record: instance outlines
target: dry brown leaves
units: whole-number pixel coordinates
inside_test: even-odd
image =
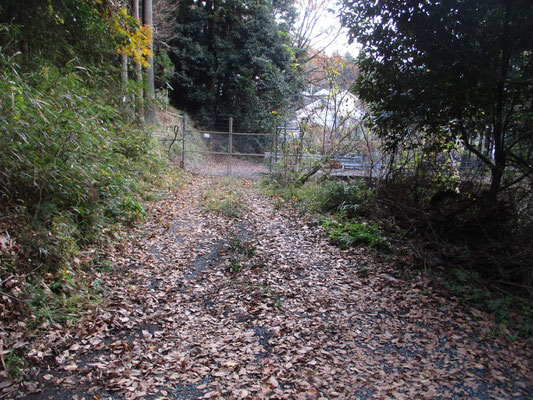
[[[107,286],[106,303],[95,309],[91,316],[71,327],[55,326],[33,346],[29,354],[36,366],[30,379],[19,387],[22,392],[98,399],[111,393],[114,398],[177,398],[278,399],[383,398],[398,399],[429,398],[530,398],[532,391],[531,341],[508,342],[487,336],[493,326],[481,312],[477,322],[455,302],[433,291],[423,278],[406,281],[390,265],[378,262],[366,251],[342,251],[327,244],[320,228],[287,210],[277,211],[245,183],[249,213],[239,221],[203,212],[199,206],[202,189],[210,179],[198,178],[172,198],[152,206],[150,222],[138,229],[138,240],[111,255],[117,267],[114,273],[102,276]],[[359,273],[363,267],[369,274]]]

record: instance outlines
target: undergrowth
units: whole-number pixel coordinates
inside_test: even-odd
[[[290,206],[301,215],[317,219],[323,227],[330,241],[341,248],[357,246],[366,246],[380,253],[390,253],[395,248],[383,233],[385,229],[390,237],[401,237],[403,245],[410,243],[409,247],[416,250],[405,255],[401,251],[392,255],[399,260],[405,258],[400,264],[423,273],[433,274],[443,287],[460,302],[488,313],[495,324],[493,334],[512,338],[533,336],[533,309],[528,302],[529,283],[522,281],[521,285],[513,283],[517,275],[532,270],[523,261],[530,248],[523,241],[525,228],[513,232],[506,221],[507,215],[498,211],[500,204],[493,202],[484,210],[484,203],[479,203],[473,208],[466,208],[465,204],[476,199],[476,194],[465,190],[470,186],[466,183],[460,183],[459,190],[452,192],[448,187],[457,181],[435,179],[421,185],[419,178],[414,185],[413,178],[405,177],[382,182],[375,187],[364,180],[349,182],[337,181],[308,182],[303,185],[281,184],[271,178],[259,183],[262,191],[272,197],[275,208],[280,209]],[[516,254],[510,254],[509,250],[501,247],[512,238],[516,239],[510,246],[517,249]],[[500,271],[492,267],[496,262],[502,267],[509,265],[509,269]],[[441,194],[449,195],[443,200],[437,197]],[[439,264],[444,268],[430,268]],[[445,217],[452,213],[453,218]],[[501,281],[506,282],[502,289]],[[524,289],[517,292],[516,287]],[[505,238],[501,232],[507,232]]]
[[[522,299],[516,296],[509,294],[499,294],[492,291],[482,284],[482,280],[478,273],[460,268],[455,268],[447,273],[441,274],[443,286],[462,303],[479,309],[489,313],[491,315],[495,325],[492,332],[493,335],[504,336],[510,339],[514,339],[518,336],[525,337],[533,337],[533,307]]]
[[[23,360],[23,348],[17,345],[21,340],[21,329],[31,336],[55,323],[65,324],[77,319],[83,311],[99,300],[95,274],[105,261],[105,246],[124,242],[123,229],[143,221],[145,214],[144,204],[167,173],[165,160],[149,129],[143,127],[134,111],[140,105],[123,103],[124,98],[132,99],[137,89],[134,84],[127,90],[119,82],[119,71],[104,54],[92,58],[92,62],[72,54],[70,61],[60,62],[39,52],[28,54],[0,48],[0,192],[0,325],[0,341],[3,347],[13,345],[16,350],[10,357],[10,371],[18,371],[15,360]],[[14,345],[11,341],[13,337],[18,340]]]
[[[205,209],[228,217],[235,218],[241,216],[245,209],[245,204],[243,198],[243,194],[241,190],[239,190],[240,183],[237,179],[229,177],[215,180],[203,191],[203,200],[202,204]]]
[[[17,54],[9,58],[0,53],[0,111],[3,116],[0,120],[2,157],[0,161],[0,190],[4,206],[3,212],[11,217],[15,226],[2,226],[14,241],[25,244],[33,263],[40,262],[51,272],[68,265],[69,260],[79,252],[79,246],[100,240],[104,231],[112,229],[115,224],[130,225],[145,216],[141,197],[162,167],[157,147],[151,138],[150,132],[130,122],[132,116],[120,110],[120,99],[107,86],[114,85],[114,81],[89,68],[79,66],[74,60],[61,69],[44,60],[41,67],[34,71],[27,71],[17,64]],[[2,263],[2,274],[6,274],[6,263]]]
[[[303,185],[290,185],[286,186],[274,185],[267,180],[259,184],[267,194],[273,196],[275,207],[281,209],[287,202],[302,215],[308,214],[317,215],[327,215],[333,217],[319,218],[331,242],[338,247],[343,248],[362,246],[366,246],[380,252],[390,252],[392,248],[388,241],[384,237],[379,227],[374,223],[367,223],[364,219],[371,219],[375,195],[374,190],[366,185],[364,181],[357,181],[347,182],[332,180],[321,183],[317,182],[309,182]]]
[[[374,250],[390,253],[392,249],[388,241],[385,239],[377,226],[372,224],[352,222],[348,221],[329,219],[325,219],[322,224],[332,244],[344,249],[351,247],[366,246]]]

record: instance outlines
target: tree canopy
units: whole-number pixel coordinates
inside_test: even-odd
[[[492,171],[491,191],[495,192],[501,187],[505,170],[513,170],[515,179],[532,174],[532,135],[530,130],[533,120],[533,35],[533,3],[528,0],[445,0],[441,1],[393,0],[360,1],[356,0],[343,0],[342,21],[349,30],[350,37],[364,45],[359,59],[361,73],[355,88],[362,99],[370,102],[374,122],[391,145],[400,143],[413,128],[418,132],[437,138],[443,143],[459,140]]]
[[[112,11],[107,1],[95,2],[90,2],[79,0],[52,0],[45,2],[37,2],[30,0],[3,0],[0,6],[0,48],[4,54],[14,51],[21,51],[27,62],[33,60],[45,58],[51,62],[62,63],[75,59],[93,63],[102,62],[103,57],[115,56],[114,46],[119,42],[118,35],[114,36],[111,31],[109,23]]]
[[[280,113],[286,108],[296,92],[298,71],[288,36],[281,28],[287,23],[276,21],[275,14],[282,14],[286,5],[260,0],[234,0],[226,1],[212,0],[204,2],[185,0],[180,3],[174,38],[168,41],[170,48],[170,57],[177,69],[172,80],[173,98],[177,106],[196,113],[202,123],[211,123],[221,116],[233,116],[240,120],[241,124],[248,125],[255,121],[265,121],[273,113]]]

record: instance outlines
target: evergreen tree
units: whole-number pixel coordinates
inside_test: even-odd
[[[276,10],[272,3],[259,0],[232,0],[228,1],[210,0],[203,2],[192,0],[184,0],[180,5],[177,21],[175,38],[169,41],[171,47],[170,56],[176,68],[172,84],[174,88],[173,99],[177,105],[195,113],[201,122],[209,124],[224,116],[233,116],[242,126],[253,126],[255,121],[266,122],[273,113],[282,113],[288,108],[291,99],[297,93],[298,73],[294,56],[286,33],[282,32],[274,16],[276,12],[280,13],[280,7]]]

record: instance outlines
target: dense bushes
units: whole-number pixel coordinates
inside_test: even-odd
[[[139,108],[129,91],[136,91],[135,82],[126,88],[121,84],[116,51],[117,40],[108,24],[114,13],[111,3],[76,0],[40,2],[16,2],[9,0],[0,6],[0,279],[0,304],[2,331],[6,344],[9,331],[17,330],[16,320],[25,320],[30,330],[40,327],[43,319],[58,321],[74,318],[86,303],[93,301],[97,282],[93,274],[105,264],[104,244],[119,238],[121,227],[144,217],[143,196],[163,165],[158,148],[133,111]]]
[[[67,266],[82,246],[100,239],[103,232],[112,232],[116,223],[129,223],[143,216],[144,211],[139,199],[143,186],[159,168],[159,155],[148,131],[141,126],[133,110],[137,108],[132,102],[135,83],[126,88],[120,81],[119,65],[116,50],[121,38],[113,29],[119,10],[109,1],[89,2],[82,0],[68,0],[41,2],[6,0],[0,7],[0,181],[1,211],[5,216],[0,222],[0,233],[9,245],[2,247],[0,278],[11,273],[24,273],[44,264],[50,272]]]
[[[466,303],[491,313],[497,325],[496,333],[507,332],[506,327],[511,327],[514,334],[530,336],[532,331],[531,308],[526,306],[533,295],[533,280],[531,234],[533,230],[533,196],[530,188],[523,184],[514,186],[494,195],[489,192],[487,183],[481,178],[469,179],[434,165],[418,166],[414,168],[393,168],[379,179],[360,178],[352,181],[332,180],[315,180],[302,185],[282,185],[285,181],[272,176],[269,188],[274,191],[277,206],[282,209],[284,201],[290,201],[301,214],[323,214],[318,218],[330,242],[342,248],[365,246],[383,253],[393,250],[393,254],[389,256],[403,273],[423,273],[434,277],[437,284]]]
[[[370,187],[365,180],[347,182],[336,180],[330,180],[323,182],[309,182],[304,185],[297,185],[281,186],[270,180],[263,181],[272,192],[276,198],[291,202],[302,215],[308,213],[325,215],[319,219],[328,237],[333,244],[343,248],[365,246],[380,252],[387,252],[391,251],[391,246],[382,233],[378,225],[374,223],[367,223],[366,220],[370,219],[376,210],[376,197],[375,188]],[[281,200],[278,200],[278,207],[282,207]]]
[[[109,23],[114,14],[115,8],[110,0],[89,1],[83,0],[49,0],[45,1],[23,0],[2,0],[0,7],[0,45],[2,53],[8,54],[20,51],[25,61],[25,68],[35,70],[45,60],[54,65],[61,66],[73,59],[84,65],[99,66],[105,70],[107,64],[116,57],[115,48],[120,38],[112,34]]]
[[[324,212],[342,213],[346,218],[353,218],[357,216],[367,216],[371,211],[372,205],[374,198],[374,193],[373,189],[365,186],[365,183],[360,181],[348,183],[341,181],[329,181],[324,185],[320,191],[317,199],[320,210]]]
[[[128,221],[142,214],[142,208],[135,199],[140,190],[139,183],[157,166],[151,157],[153,149],[149,133],[132,124],[132,116],[120,111],[119,89],[111,77],[72,62],[60,68],[43,60],[42,66],[35,71],[26,71],[16,64],[18,54],[9,58],[0,53],[0,144],[2,156],[0,160],[0,190],[4,205],[9,208],[22,207],[24,213],[33,217],[32,224],[50,230],[56,238],[67,235],[75,240],[95,237],[109,221]],[[41,255],[50,253],[44,244],[40,248]],[[74,224],[69,228],[58,228],[66,224]]]
[[[382,235],[378,227],[373,224],[359,223],[341,220],[342,221],[326,220],[322,223],[325,229],[331,242],[335,245],[342,249],[364,245],[376,250],[384,252],[390,252],[391,247],[387,240]]]

